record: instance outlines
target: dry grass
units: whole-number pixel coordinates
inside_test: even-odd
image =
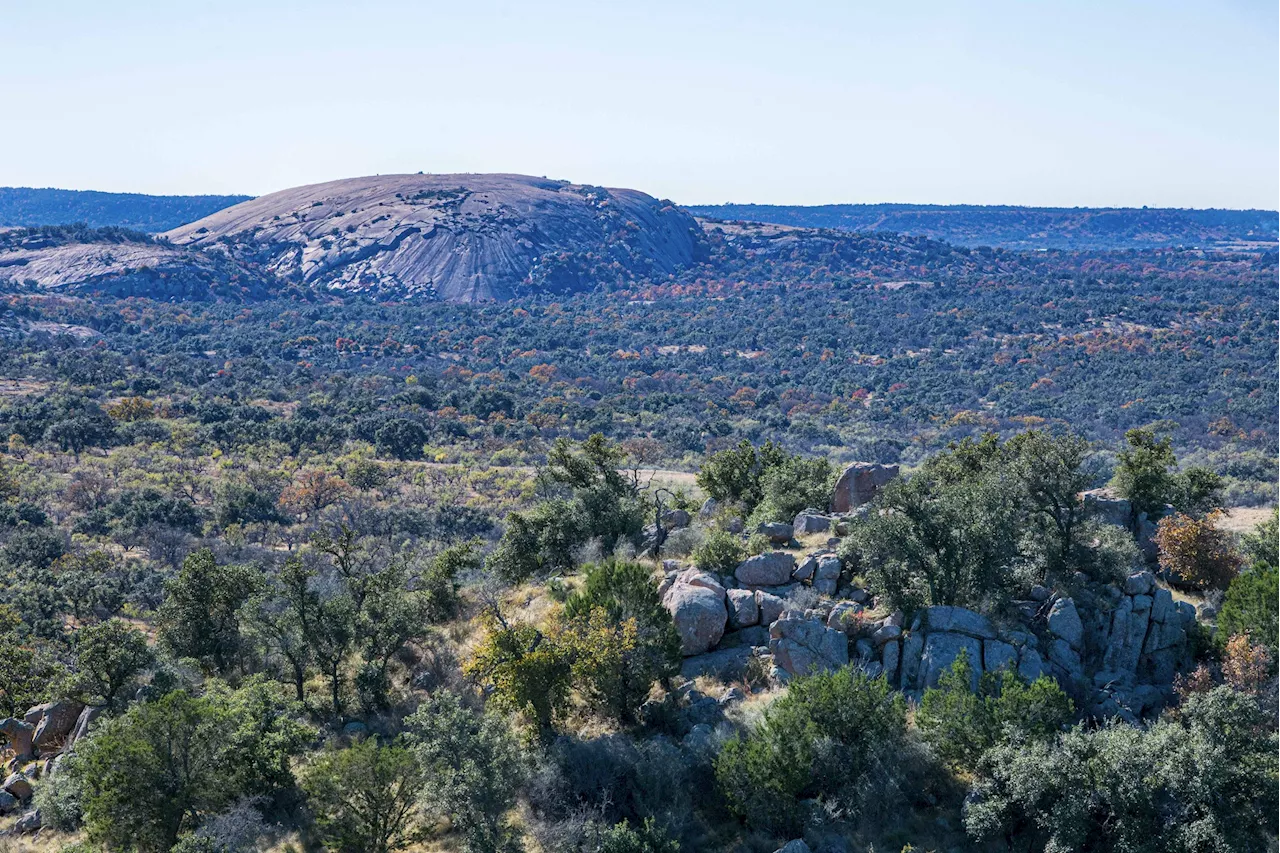
[[[1252,532],[1256,526],[1266,521],[1274,511],[1274,507],[1235,507],[1228,510],[1221,515],[1218,526],[1222,529],[1239,533]]]

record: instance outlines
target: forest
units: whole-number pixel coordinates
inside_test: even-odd
[[[777,851],[1254,851],[1276,844],[1276,566],[1275,496],[1276,426],[1274,256],[1157,254],[1054,275],[991,255],[954,254],[952,279],[884,281],[857,273],[866,252],[818,265],[811,241],[778,245],[768,232],[720,231],[723,276],[607,285],[597,292],[465,306],[290,291],[265,301],[76,297],[13,290],[5,295],[0,381],[0,698],[9,774],[0,789],[0,827],[13,850],[114,851]],[[1260,526],[1227,525],[1227,510],[1245,505]]]

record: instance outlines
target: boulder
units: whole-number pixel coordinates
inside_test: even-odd
[[[754,591],[739,589],[729,589],[726,594],[726,599],[728,614],[728,624],[735,629],[739,629],[759,624],[760,619],[760,609]]]
[[[1028,594],[1029,599],[1036,602],[1042,602],[1047,601],[1052,592],[1045,586],[1037,584],[1032,587]]]
[[[691,521],[690,513],[682,509],[670,509],[662,514],[663,525],[670,530],[679,529],[688,527]]]
[[[26,775],[20,772],[14,772],[8,776],[0,786],[0,788],[15,797],[19,800],[24,801],[30,798],[34,790],[31,782]]]
[[[0,815],[6,815],[11,813],[19,808],[21,804],[17,798],[5,791],[0,790]]]
[[[719,593],[708,587],[677,581],[667,592],[663,600],[663,605],[671,615],[681,642],[682,654],[686,656],[702,654],[715,646],[723,635],[728,616],[723,588]]]
[[[1067,642],[1074,649],[1080,649],[1083,641],[1084,632],[1083,625],[1074,602],[1071,598],[1059,598],[1053,605],[1048,616],[1048,628],[1051,633]]]
[[[930,632],[944,632],[961,634],[978,639],[994,639],[996,635],[995,628],[987,617],[962,607],[942,606],[930,606],[924,610],[924,623]],[[971,656],[971,661],[980,662],[980,658]]]
[[[98,706],[86,706],[80,713],[68,739],[68,747],[89,734],[91,724],[104,713],[105,708]]]
[[[788,553],[780,551],[773,551],[747,558],[735,569],[735,576],[740,583],[749,586],[778,586],[788,582],[795,565],[794,557]]]
[[[1016,670],[1018,663],[1018,652],[1012,645],[998,640],[984,640],[983,645],[983,667],[985,672],[997,672],[1002,669]]]
[[[798,563],[792,574],[792,578],[797,581],[804,581],[812,578],[816,570],[818,562],[816,555],[809,555]]]
[[[700,519],[705,520],[711,519],[716,513],[719,508],[719,503],[716,499],[708,497],[701,506],[698,514]]]
[[[881,654],[882,669],[888,680],[892,685],[897,677],[901,651],[899,641],[894,640],[884,644]]]
[[[882,486],[898,476],[899,470],[898,465],[883,465],[872,463],[854,463],[846,468],[834,487],[831,508],[835,513],[845,513],[871,501]]]
[[[763,590],[756,590],[756,597],[760,612],[760,624],[766,626],[770,625],[780,617],[786,608],[786,603],[783,598]]]
[[[828,531],[831,527],[832,519],[828,516],[822,515],[810,510],[806,510],[799,513],[792,522],[793,534],[810,534]]]
[[[820,622],[785,615],[770,626],[770,650],[777,665],[791,675],[804,675],[814,671],[839,669],[849,663],[848,642],[845,634],[827,627]]]
[[[972,675],[972,689],[976,690],[982,671],[982,646],[976,638],[961,634],[935,631],[928,634],[925,640],[920,662],[920,687],[925,688],[936,687],[940,676],[950,668],[962,650],[966,652]]]
[[[1034,681],[1042,675],[1044,671],[1043,661],[1038,651],[1030,648],[1024,648],[1021,653],[1017,671],[1019,676],[1025,681],[1029,683]]]
[[[32,745],[38,751],[44,750],[66,740],[75,727],[84,705],[72,700],[59,700],[41,706],[44,710],[33,734]]]
[[[904,691],[916,689],[924,642],[923,634],[917,631],[913,631],[905,637],[902,646],[902,651],[900,663],[900,689]]]
[[[1132,508],[1129,501],[1118,497],[1115,493],[1105,488],[1101,488],[1082,492],[1083,505],[1086,515],[1103,523],[1125,528],[1129,528],[1132,515]]]
[[[901,627],[891,623],[883,625],[875,631],[872,637],[872,643],[877,648],[892,640],[898,640],[903,633]]]
[[[14,718],[7,718],[0,721],[0,732],[7,741],[9,749],[20,760],[25,761],[34,756],[32,742],[35,726],[28,722]]]
[[[1131,574],[1126,578],[1124,591],[1126,595],[1146,595],[1150,593],[1154,587],[1155,581],[1154,575],[1148,571],[1144,571]]]
[[[13,829],[18,834],[30,834],[38,831],[42,826],[42,817],[39,809],[33,809],[24,813],[15,823]]]
[[[702,676],[711,676],[723,680],[731,680],[740,679],[745,673],[747,664],[753,656],[752,646],[744,644],[733,648],[719,649],[708,653],[684,658],[681,667],[681,677],[688,679],[695,679]]]
[[[775,544],[784,544],[792,540],[794,533],[792,525],[784,522],[765,522],[758,525],[756,529],[756,533],[762,534],[767,537]]]

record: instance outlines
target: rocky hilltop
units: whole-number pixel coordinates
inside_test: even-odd
[[[176,300],[217,298],[240,299],[262,298],[271,292],[275,281],[224,256],[176,245],[140,232],[115,227],[91,228],[80,225],[56,225],[33,228],[0,229],[0,286],[82,294],[107,294],[120,297],[135,296]]]
[[[416,175],[353,178],[285,190],[238,204],[166,233],[174,244],[210,250],[261,269],[283,280],[349,292],[401,293],[464,302],[507,299],[526,291],[565,292],[580,289],[603,279],[672,273],[695,259],[702,231],[694,218],[670,204],[634,190],[612,189],[518,175]]]

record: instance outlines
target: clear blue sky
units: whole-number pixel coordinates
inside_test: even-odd
[[[606,2],[412,2],[405,0],[274,2],[79,2],[0,0],[0,184],[165,193],[263,193],[303,183],[386,172],[512,171],[637,189],[686,203],[906,202],[1277,208],[1280,110],[1276,0],[985,2],[753,2]]]

